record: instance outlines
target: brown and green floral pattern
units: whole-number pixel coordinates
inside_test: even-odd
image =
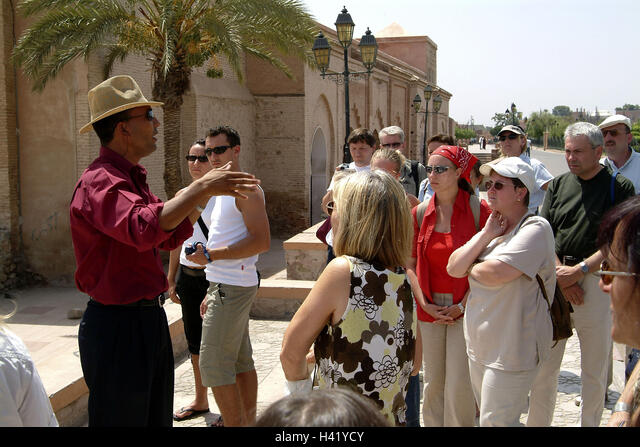
[[[346,386],[356,390],[373,400],[390,422],[396,425],[405,425],[405,397],[413,364],[416,332],[416,314],[415,303],[407,277],[403,269],[393,272],[380,265],[370,264],[353,257],[345,257],[350,263],[351,279],[350,298],[344,315],[338,324],[325,326],[315,341],[314,351],[318,370],[318,383],[321,388]]]

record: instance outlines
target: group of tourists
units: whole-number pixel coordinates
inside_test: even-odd
[[[638,156],[629,148],[631,124],[626,117],[612,116],[599,125],[577,122],[565,131],[565,155],[569,172],[554,178],[543,164],[527,155],[527,134],[519,125],[506,125],[498,134],[503,157],[485,164],[445,134],[429,138],[427,165],[408,159],[404,130],[394,125],[378,133],[356,128],[347,139],[353,163],[339,166],[321,203],[328,218],[321,237],[328,245],[327,265],[291,321],[283,337],[280,357],[288,395],[256,418],[257,380],[248,326],[250,309],[259,286],[258,255],[270,247],[269,224],[259,180],[240,170],[240,134],[229,126],[214,127],[191,145],[186,156],[192,182],[164,204],[150,191],[140,159],[155,152],[158,123],[151,108],[162,104],[147,100],[131,76],[113,76],[88,92],[91,120],[81,131],[94,130],[101,142],[100,155],[79,178],[70,205],[71,232],[77,261],[76,286],[90,297],[79,328],[80,361],[89,392],[89,426],[165,426],[209,412],[207,391],[210,386],[221,414],[212,426],[344,425],[407,426],[422,426],[516,426],[525,412],[528,426],[551,426],[566,339],[554,342],[550,305],[558,287],[573,307],[572,322],[580,341],[582,362],[582,426],[599,426],[608,385],[612,340],[639,348],[640,213]],[[180,306],[196,385],[193,402],[179,409],[173,409],[174,368],[170,334],[163,306],[166,292]],[[634,367],[610,425],[639,425],[640,366]],[[57,424],[37,382],[32,406],[22,423]],[[2,336],[0,348],[29,355],[19,341]],[[158,250],[171,251],[166,275]],[[420,369],[424,377],[423,404],[420,412]],[[15,425],[20,423],[20,405],[16,405]],[[479,197],[480,188],[486,190],[486,202]]]

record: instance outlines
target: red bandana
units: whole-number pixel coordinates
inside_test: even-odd
[[[456,166],[462,170],[461,177],[468,181],[470,184],[470,172],[478,160],[475,156],[462,147],[442,145],[437,148],[431,155],[440,155],[452,161]]]

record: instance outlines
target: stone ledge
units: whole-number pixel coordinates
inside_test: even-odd
[[[257,298],[270,298],[285,299],[304,300],[312,289],[316,281],[303,280],[275,279],[266,279],[261,281],[257,294]]]

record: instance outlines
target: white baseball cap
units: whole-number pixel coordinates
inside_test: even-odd
[[[531,166],[518,157],[504,157],[482,165],[479,171],[485,176],[489,176],[493,170],[498,174],[510,178],[518,178],[525,186],[530,193],[534,192],[537,188],[534,171]]]
[[[602,129],[613,126],[619,124],[625,124],[630,131],[631,129],[631,120],[627,117],[623,115],[612,115],[604,120],[598,127]]]

